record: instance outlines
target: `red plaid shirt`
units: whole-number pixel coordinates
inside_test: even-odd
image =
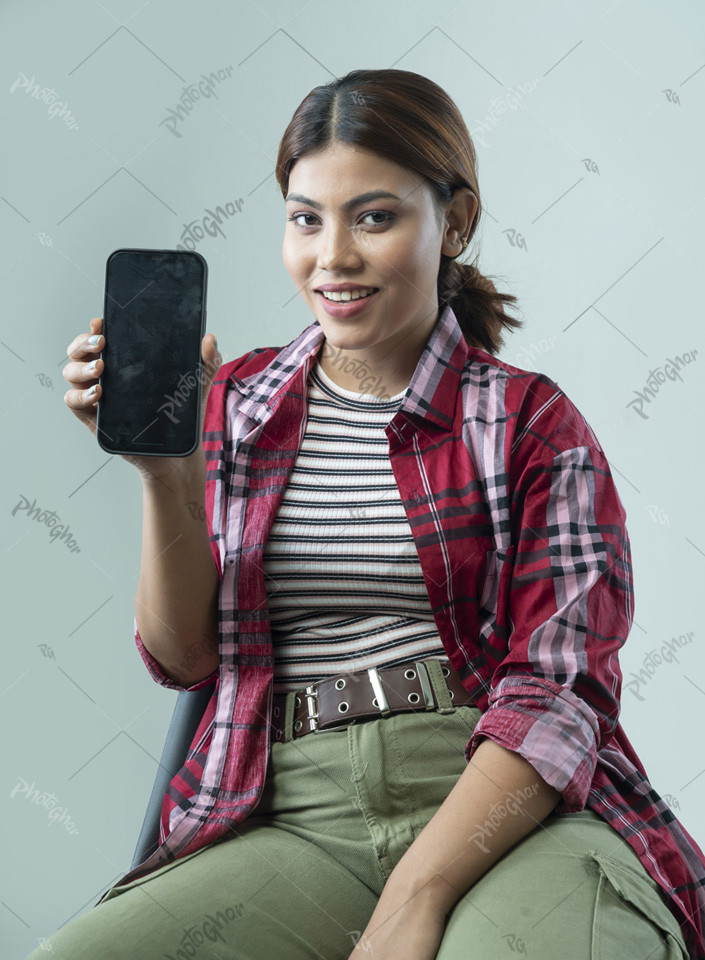
[[[453,310],[446,305],[427,342],[398,411],[386,427],[392,468],[415,542],[437,629],[450,661],[483,714],[464,752],[468,761],[483,736],[523,756],[562,797],[556,813],[592,809],[626,839],[665,894],[693,957],[704,958],[705,856],[648,779],[618,720],[622,677],[617,655],[631,628],[634,608],[632,567],[626,516],[604,453],[590,426],[557,384],[545,375],[514,367],[465,342]],[[171,681],[144,646],[134,623],[136,644],[153,678],[167,688],[193,690],[217,681],[183,769],[173,778],[163,801],[159,849],[118,883],[123,884],[211,842],[244,820],[256,806],[266,775],[270,741],[273,658],[262,553],[303,437],[307,406],[306,379],[325,336],[317,320],[284,348],[260,348],[222,365],[208,395],[203,440],[207,461],[205,506],[213,556],[222,582],[219,597],[220,667],[212,676],[187,689]]]

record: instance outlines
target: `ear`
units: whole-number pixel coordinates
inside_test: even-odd
[[[441,253],[449,257],[455,258],[463,251],[461,239],[468,237],[473,225],[479,204],[477,197],[469,187],[461,187],[456,189],[446,212],[445,227]]]

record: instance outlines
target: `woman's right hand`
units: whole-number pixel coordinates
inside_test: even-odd
[[[90,369],[90,364],[98,357],[105,344],[105,339],[102,335],[102,318],[93,318],[90,325],[90,333],[79,333],[66,350],[71,362],[64,366],[62,373],[71,387],[64,395],[65,402],[79,420],[95,435],[97,430],[97,408],[102,392],[102,386],[97,382],[105,366],[103,359],[97,359],[95,369]],[[144,480],[159,480],[172,473],[179,477],[188,477],[202,468],[204,457],[202,438],[207,396],[216,373],[223,360],[215,346],[215,336],[206,333],[201,344],[201,354],[204,367],[202,384],[200,438],[198,448],[187,457],[169,457],[121,454],[122,458],[136,467]],[[92,345],[87,342],[90,336],[99,336],[98,342]],[[92,397],[87,394],[92,385],[97,389]]]

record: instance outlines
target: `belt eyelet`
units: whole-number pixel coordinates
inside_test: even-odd
[[[349,703],[345,701],[341,701],[343,702],[339,703],[337,708],[339,713],[343,714],[347,712],[349,708]]]
[[[453,690],[449,690],[449,692],[451,700],[453,700],[455,695]]]
[[[298,732],[302,727],[303,725],[301,720],[296,720],[294,724],[294,730]]]
[[[273,712],[275,717],[278,717],[280,712],[280,708],[277,706],[276,708],[275,706]]]
[[[346,681],[344,678],[340,678],[336,680],[335,684],[335,688],[339,690],[344,688],[346,685]]]
[[[372,700],[372,704],[375,708],[379,709],[379,703],[377,697],[374,697]]]
[[[299,707],[301,704],[301,700],[299,696],[297,695],[295,698],[295,702],[297,707]]]
[[[410,703],[415,704],[420,701],[420,697],[418,693],[414,692],[408,694],[407,699]]]
[[[444,677],[448,677],[450,674],[450,670],[446,667],[442,667],[442,672]]]
[[[416,678],[416,671],[412,669],[406,669],[404,675],[405,678],[410,680]]]

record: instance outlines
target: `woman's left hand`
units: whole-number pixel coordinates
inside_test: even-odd
[[[383,893],[373,914],[350,955],[348,960],[435,960],[444,933],[446,912],[430,901],[419,902],[420,898],[411,898],[400,906],[386,901]]]

